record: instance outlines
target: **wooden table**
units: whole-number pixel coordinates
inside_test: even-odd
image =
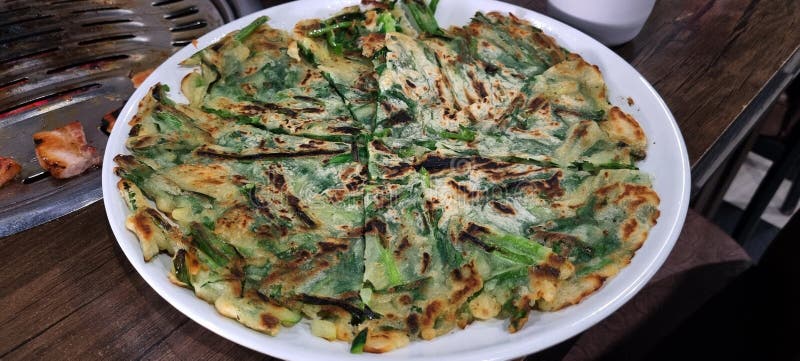
[[[61,219],[16,235],[0,239],[0,351],[0,359],[118,358],[123,359],[264,359],[268,358],[223,339],[189,320],[161,299],[134,271],[117,246],[107,222],[102,204],[98,203]],[[797,71],[800,60],[800,2],[794,0],[768,1],[742,0],[660,0],[640,36],[615,50],[638,69],[657,89],[669,105],[683,131],[697,183],[703,181],[753,124],[754,119]],[[511,1],[539,11],[544,9],[543,1]],[[687,242],[684,235],[679,242]]]

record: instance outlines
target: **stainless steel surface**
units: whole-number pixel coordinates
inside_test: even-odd
[[[134,89],[129,75],[156,66],[172,53],[196,38],[237,16],[231,9],[220,9],[220,2],[203,0],[95,0],[19,1],[0,1],[0,156],[13,157],[23,168],[20,178],[0,189],[0,238],[45,222],[83,207],[101,198],[99,169],[92,169],[73,179],[58,180],[44,174],[35,157],[32,134],[40,130],[58,128],[76,119],[83,124],[89,143],[103,153],[107,136],[101,129],[101,120],[104,115],[120,108]]]
[[[229,16],[233,19],[241,17],[262,9],[265,8],[264,7],[260,0],[211,0],[223,16]]]

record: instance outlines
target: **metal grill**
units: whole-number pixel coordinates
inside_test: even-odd
[[[196,0],[70,0],[51,1],[0,0],[0,156],[12,157],[21,164],[23,169],[19,180],[0,188],[0,237],[32,227],[81,208],[101,198],[100,169],[92,169],[75,178],[62,180],[52,178],[40,168],[35,156],[32,134],[45,129],[54,129],[75,120],[83,124],[89,143],[103,153],[108,136],[101,122],[104,115],[120,109],[134,89],[129,75],[156,66],[172,53],[208,31],[234,18],[237,14],[224,2]]]

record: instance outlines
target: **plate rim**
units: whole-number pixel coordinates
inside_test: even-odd
[[[494,6],[525,13],[524,19],[540,24],[543,20],[551,26],[563,28],[569,35],[578,37],[581,42],[599,51],[639,77],[635,79],[644,86],[659,108],[669,121],[670,138],[675,138],[680,155],[680,177],[684,180],[679,186],[680,199],[676,201],[678,213],[674,221],[665,232],[667,236],[644,271],[640,273],[618,294],[605,303],[602,308],[582,317],[575,322],[548,332],[544,340],[515,340],[474,351],[442,355],[405,355],[396,353],[355,355],[347,353],[339,354],[325,354],[326,359],[352,360],[357,359],[385,360],[411,357],[418,360],[461,360],[468,359],[499,360],[522,356],[543,350],[567,339],[587,329],[601,321],[617,310],[641,290],[665,261],[677,240],[684,223],[688,209],[690,186],[690,167],[686,145],[675,118],[660,95],[646,79],[624,59],[594,39],[566,24],[530,9],[496,0],[476,0],[484,10]],[[123,243],[126,237],[134,237],[125,227],[124,214],[117,214],[113,209],[113,196],[121,199],[115,186],[119,179],[113,172],[115,147],[107,146],[103,156],[102,175],[103,201],[109,223],[116,240],[128,260],[140,276],[164,300],[183,314],[212,332],[235,343],[261,353],[286,359],[310,359],[320,356],[323,350],[282,343],[274,337],[268,343],[269,350],[248,340],[235,339],[223,329],[218,318],[209,318],[202,315],[189,304],[185,304],[175,292],[184,290],[172,284],[162,287],[163,282],[148,276],[137,239],[134,249]],[[263,9],[223,25],[198,38],[198,44],[213,43],[229,32],[242,28],[256,18],[270,12],[307,5],[316,8],[340,9],[345,6],[361,3],[357,0],[339,0],[322,3],[315,0],[298,0]],[[123,127],[114,128],[108,142],[122,138],[123,144],[128,134],[121,134],[123,128],[127,131],[127,122],[136,112],[140,101],[150,87],[156,83],[155,76],[170,68],[166,65],[186,58],[202,48],[189,44],[163,61],[129,98],[118,117],[119,124],[126,123]],[[586,298],[590,298],[601,292],[605,285]],[[217,317],[232,322],[236,322],[216,313]],[[195,300],[206,303],[192,294]],[[237,326],[248,329],[237,322]],[[261,334],[267,339],[271,336]],[[649,234],[646,242],[651,240]]]

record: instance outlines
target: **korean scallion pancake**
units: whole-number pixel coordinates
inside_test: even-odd
[[[195,68],[180,84],[188,104],[175,103],[164,85],[155,85],[141,102],[126,144],[130,154],[115,157],[118,188],[130,211],[126,225],[138,238],[146,261],[164,253],[172,257],[171,281],[213,304],[220,313],[270,336],[307,318],[313,334],[326,339],[353,342],[352,351],[387,352],[419,339],[428,340],[483,319],[506,318],[509,332],[520,330],[532,310],[553,311],[579,302],[628,264],[659,217],[659,199],[651,185],[652,177],[638,170],[635,162],[646,157],[646,136],[634,118],[609,103],[601,69],[563,48],[537,28],[511,15],[477,13],[465,27],[439,28],[430,5],[420,0],[404,0],[347,8],[329,18],[299,21],[290,32],[270,28],[264,17],[195,54],[183,64]]]

